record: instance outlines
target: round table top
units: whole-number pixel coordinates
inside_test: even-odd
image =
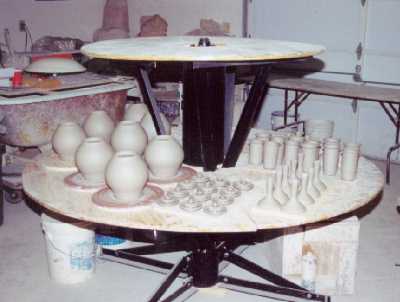
[[[77,170],[67,166],[49,164],[42,155],[41,158],[27,165],[23,173],[23,187],[26,194],[44,207],[59,214],[81,220],[96,223],[138,229],[180,232],[219,233],[253,232],[260,230],[284,228],[322,221],[350,212],[363,206],[376,197],[383,187],[384,183],[384,177],[380,170],[371,162],[362,157],[359,162],[358,178],[351,182],[345,182],[336,177],[323,177],[328,188],[319,199],[302,214],[298,215],[290,215],[284,212],[274,212],[262,209],[257,203],[265,197],[266,178],[272,173],[260,167],[253,167],[249,166],[220,169],[214,172],[206,172],[212,176],[222,177],[231,181],[244,179],[252,182],[255,186],[251,191],[245,192],[230,205],[227,212],[220,216],[211,216],[202,211],[191,213],[183,211],[179,206],[163,207],[154,202],[146,205],[135,205],[126,209],[110,208],[97,205],[92,200],[92,196],[100,189],[85,189],[73,188],[64,183],[64,178]],[[173,188],[176,184],[159,185],[165,192]]]
[[[212,46],[206,47],[197,47],[200,37],[188,36],[168,36],[166,37],[145,37],[126,39],[109,40],[97,42],[86,45],[81,48],[82,53],[92,58],[120,60],[145,61],[179,61],[183,62],[188,61],[261,61],[287,59],[304,58],[314,56],[326,50],[323,46],[302,43],[283,41],[246,38],[218,37],[209,37]]]

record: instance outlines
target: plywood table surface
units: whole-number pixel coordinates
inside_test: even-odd
[[[95,205],[92,201],[92,195],[97,191],[96,189],[87,191],[74,189],[64,184],[64,177],[74,172],[63,169],[47,169],[38,161],[27,166],[23,174],[23,186],[26,193],[43,207],[60,214],[81,220],[90,222],[137,229],[144,229],[180,232],[222,232],[226,233],[235,232],[254,232],[258,230],[283,228],[321,221],[358,209],[376,197],[383,188],[383,176],[379,169],[371,162],[361,157],[359,164],[358,178],[353,182],[344,182],[335,177],[323,179],[328,185],[328,189],[316,204],[309,208],[305,214],[297,216],[269,212],[261,209],[257,205],[258,201],[265,197],[265,184],[270,172],[260,167],[240,167],[220,169],[215,172],[207,172],[231,180],[245,179],[254,182],[255,188],[249,192],[244,192],[240,198],[232,205],[228,206],[228,212],[222,216],[214,217],[202,212],[188,213],[181,210],[178,206],[166,208],[154,203],[144,206],[138,206],[123,210],[105,208]],[[165,191],[171,188],[171,184],[162,186]]]
[[[362,85],[315,79],[295,78],[282,78],[280,79],[273,79],[269,81],[270,87],[283,89],[287,89],[324,95],[335,96],[346,98],[350,98],[363,100],[388,102],[395,103],[400,103],[400,89],[383,87]]]
[[[200,37],[186,36],[170,36],[168,37],[149,37],[126,39],[102,41],[83,46],[81,52],[90,57],[106,59],[119,60],[152,61],[254,61],[303,58],[317,55],[326,49],[322,46],[302,43],[282,41],[244,38],[214,37],[209,38],[213,46],[207,47],[196,47]]]

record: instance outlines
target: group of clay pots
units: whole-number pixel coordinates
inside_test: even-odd
[[[329,137],[320,141],[312,139],[307,136],[303,136],[302,132],[292,133],[279,132],[273,131],[269,132],[265,131],[256,134],[256,138],[250,142],[249,155],[249,163],[252,165],[263,165],[264,169],[274,170],[281,165],[292,161],[301,167],[303,172],[308,172],[310,168],[314,168],[314,161],[320,159],[322,164],[322,170],[325,176],[334,176],[338,175],[343,180],[348,181],[352,181],[356,179],[360,154],[360,144],[350,143],[342,143],[340,139]]]
[[[166,179],[174,177],[178,173],[183,161],[183,150],[179,143],[170,135],[157,135],[151,117],[144,104],[133,104],[126,108],[124,119],[116,124],[105,111],[95,111],[88,115],[84,122],[82,127],[75,122],[64,122],[60,124],[54,133],[52,140],[53,149],[59,156],[61,160],[74,162],[85,182],[93,186],[106,184],[114,194],[115,199],[122,201],[134,201],[139,199],[150,175],[159,178]],[[169,129],[166,119],[163,117],[165,128]]]
[[[265,169],[271,170],[274,174],[267,180],[266,197],[259,204],[260,208],[283,211],[292,214],[302,214],[319,199],[321,195],[327,188],[326,184],[322,181],[322,174],[329,177],[339,176],[342,180],[351,181],[356,180],[360,150],[360,145],[351,143],[343,144],[337,138],[326,138],[321,142],[302,136],[301,131],[295,134],[275,132],[271,133],[265,132],[256,135],[256,139],[251,142],[249,162],[254,165],[262,163]]]

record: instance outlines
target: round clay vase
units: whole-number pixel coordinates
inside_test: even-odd
[[[52,145],[54,150],[59,156],[62,160],[67,161],[73,161],[75,156],[76,151],[81,143],[82,143],[86,136],[83,130],[77,123],[73,122],[64,122],[59,124],[53,135],[52,140]]]
[[[97,110],[89,114],[85,121],[83,126],[84,130],[88,137],[97,137],[101,138],[107,142],[109,142],[112,133],[114,129],[114,123],[112,119],[108,116],[107,112],[101,110]]]
[[[149,141],[153,139],[157,134],[155,126],[152,117],[150,113],[146,113],[148,114],[145,114],[141,121],[141,125],[144,129],[145,130],[148,137]],[[171,127],[169,123],[164,114],[160,113],[161,119],[165,128],[166,134],[168,136],[171,132]]]
[[[183,150],[181,146],[172,136],[168,135],[159,135],[153,138],[147,146],[144,155],[146,161],[149,167],[151,172],[155,177],[164,178],[171,178],[177,175],[182,164],[184,156]]]
[[[140,122],[147,113],[149,112],[147,106],[143,103],[138,103],[136,104],[127,104],[125,107],[125,112],[123,120],[124,119],[125,120],[137,122]]]
[[[139,154],[132,151],[119,151],[114,154],[107,166],[105,176],[107,185],[109,186],[113,193],[115,198],[120,201],[137,201],[140,197],[148,179],[148,169],[146,164]]]
[[[97,137],[89,137],[84,140],[82,144],[78,148],[75,157],[75,162],[78,169],[83,177],[88,183],[93,184],[99,184],[104,183],[105,177],[105,170],[107,165],[113,154],[113,150],[111,146],[102,139]]]
[[[115,151],[132,151],[140,155],[143,154],[148,142],[147,134],[140,124],[138,122],[128,121],[120,121],[117,125],[111,137],[111,144]]]

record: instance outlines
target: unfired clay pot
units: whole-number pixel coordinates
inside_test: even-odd
[[[289,200],[289,196],[286,194],[282,188],[283,168],[283,166],[279,166],[276,168],[275,181],[275,189],[274,187],[273,195],[274,199],[278,201],[281,205],[285,205]]]
[[[150,113],[146,113],[141,121],[141,125],[145,130],[149,140],[152,140],[157,134],[155,126],[152,118]],[[160,113],[161,119],[165,128],[166,134],[168,136],[171,132],[171,127],[169,123],[164,114]]]
[[[114,194],[115,198],[120,201],[137,201],[141,195],[148,178],[148,170],[145,161],[136,153],[132,151],[120,151],[115,153],[106,168],[106,182]]]
[[[258,206],[261,208],[269,210],[275,210],[280,211],[281,209],[281,205],[278,200],[275,199],[273,195],[273,178],[272,176],[267,179],[266,190],[266,197],[258,202]]]
[[[303,159],[303,172],[308,172],[310,168],[313,168],[314,166],[314,162],[316,159],[317,158],[318,146],[312,142],[304,142],[302,146],[304,156]]]
[[[147,113],[149,112],[147,106],[143,103],[138,103],[136,104],[127,104],[125,108],[124,120],[127,120],[136,122],[140,122]]]
[[[84,140],[77,150],[75,157],[75,162],[78,169],[84,178],[87,182],[92,184],[103,183],[105,179],[105,169],[107,165],[113,154],[113,150],[111,146],[102,139],[97,137],[89,137]]]
[[[291,139],[286,142],[285,155],[285,162],[288,163],[291,161],[297,161],[299,149],[299,142]]]
[[[352,181],[356,179],[357,175],[358,166],[359,154],[359,149],[355,148],[345,148],[343,152],[341,163],[341,179],[347,181]]]
[[[83,126],[84,130],[88,137],[97,137],[101,138],[107,142],[109,142],[112,133],[114,129],[114,121],[110,118],[106,112],[101,110],[97,110],[89,114],[85,121]]]
[[[85,134],[83,130],[77,123],[73,122],[63,122],[58,126],[53,135],[52,140],[52,145],[54,150],[59,156],[62,160],[69,161],[73,161],[76,151],[85,138]]]
[[[263,141],[258,139],[254,139],[250,142],[249,149],[249,163],[253,165],[258,165],[262,164],[263,158]]]
[[[145,159],[149,167],[152,174],[157,177],[162,178],[170,178],[176,176],[182,164],[184,156],[183,150],[181,146],[172,136],[168,135],[160,135],[151,140],[146,148],[145,153]]]
[[[283,161],[284,157],[285,145],[285,139],[283,137],[279,137],[277,136],[272,138],[273,141],[278,143],[279,145],[278,153],[277,158],[277,165],[281,165]]]
[[[297,197],[298,191],[298,187],[299,183],[297,179],[294,179],[292,183],[291,188],[291,192],[289,202],[283,207],[284,211],[290,214],[300,214],[305,213],[306,209],[299,201]]]
[[[266,141],[264,145],[263,154],[263,167],[266,169],[275,169],[276,167],[279,149],[279,143],[278,143],[274,141]]]
[[[148,141],[147,135],[145,131],[142,127],[138,122],[128,121],[120,121],[117,125],[111,137],[111,144],[115,151],[133,151],[141,155],[144,151],[147,145]]]
[[[325,144],[324,148],[323,161],[323,168],[324,174],[328,176],[332,176],[336,175],[338,166],[339,154],[340,150],[339,149],[339,144]]]

